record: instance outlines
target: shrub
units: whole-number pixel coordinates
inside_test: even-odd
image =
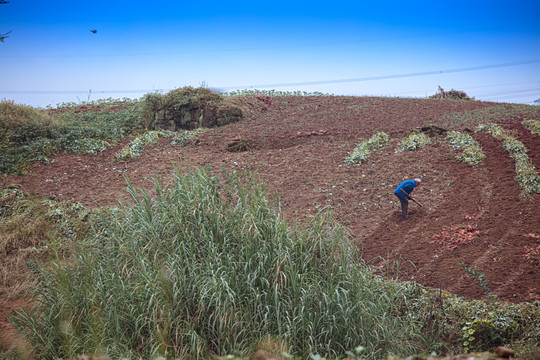
[[[496,347],[503,344],[510,347],[516,351],[516,358],[535,358],[538,354],[537,348],[540,338],[540,311],[539,302],[514,304],[497,300],[493,297],[489,300],[472,300],[456,296],[450,293],[436,289],[425,288],[415,283],[403,283],[395,285],[400,287],[404,297],[408,301],[400,304],[402,311],[416,320],[424,339],[428,342],[426,347],[440,354],[482,351],[495,351]]]
[[[453,89],[449,91],[445,91],[440,85],[438,89],[439,92],[429,97],[431,99],[442,99],[459,100],[463,100],[467,101],[474,100],[469,97],[464,91],[460,91],[456,90]]]
[[[20,134],[19,128],[26,127],[38,129],[46,128],[52,125],[53,119],[45,113],[29,106],[16,104],[12,101],[8,100],[2,100],[0,103],[0,134],[3,138],[6,132],[10,132]]]
[[[368,159],[374,151],[376,151],[382,148],[388,144],[390,140],[390,136],[383,132],[379,132],[371,137],[371,138],[360,143],[346,158],[344,162],[347,164],[360,164]]]
[[[181,112],[188,109],[193,106],[197,106],[204,109],[207,106],[212,106],[216,107],[223,102],[223,95],[205,87],[194,88],[189,86],[172,90],[166,94],[154,93],[146,94],[143,98],[143,118],[148,127],[152,127],[154,122],[154,114],[161,110],[168,109],[173,109]]]

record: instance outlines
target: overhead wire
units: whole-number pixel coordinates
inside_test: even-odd
[[[385,75],[352,78],[328,80],[309,81],[303,82],[264,84],[253,85],[231,86],[217,86],[217,88],[226,90],[227,89],[258,88],[281,87],[332,84],[383,80],[415,77],[454,73],[475,71],[507,67],[540,63],[540,59],[532,59],[523,61],[511,62],[478,66],[420,72]],[[0,90],[0,93],[29,94],[85,94],[89,91],[77,90]],[[100,90],[91,92],[98,93],[139,93],[157,91],[155,90]],[[171,89],[162,89],[167,91]]]
[[[319,85],[369,81],[394,79],[426,76],[444,74],[464,72],[483,70],[531,64],[540,63],[540,59],[534,59],[525,61],[511,62],[479,66],[468,67],[430,71],[410,73],[387,75],[340,79],[299,82],[250,85],[220,87],[224,89],[251,88],[285,87],[294,86]]]

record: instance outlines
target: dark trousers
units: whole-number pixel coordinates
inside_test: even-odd
[[[402,216],[401,215],[402,220],[406,220],[407,219],[408,205],[408,201],[409,200],[405,199],[406,200],[399,198],[401,204],[401,208]]]

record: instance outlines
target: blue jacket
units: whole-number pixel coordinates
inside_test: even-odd
[[[417,183],[413,180],[406,180],[401,183],[395,190],[395,195],[399,198],[403,200],[408,200],[407,196],[399,189],[403,189],[407,194],[410,194],[413,190]]]

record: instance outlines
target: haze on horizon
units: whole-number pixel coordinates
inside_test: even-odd
[[[382,3],[341,1],[328,2],[316,1],[231,2],[125,1],[108,2],[100,0],[92,2],[2,0],[0,4],[0,35],[8,34],[0,44],[0,98],[39,107],[72,101],[77,102],[102,98],[138,98],[149,92],[165,92],[178,87],[204,85],[225,91],[250,88],[331,93],[337,95],[424,97],[434,94],[438,88],[462,90],[478,100],[532,104],[540,95],[540,1],[501,1],[453,2],[419,1],[408,3],[393,0]]]

